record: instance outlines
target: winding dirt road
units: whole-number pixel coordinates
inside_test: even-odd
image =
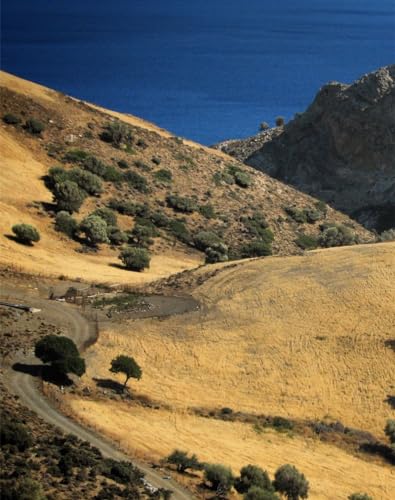
[[[132,460],[134,464],[144,472],[146,481],[155,488],[172,489],[174,499],[181,500],[191,499],[194,497],[173,480],[164,479],[163,474],[138,461],[124,454],[112,443],[101,436],[75,422],[64,415],[46,399],[40,390],[39,381],[31,375],[4,366],[5,383],[9,391],[19,396],[20,401],[50,424],[58,427],[66,433],[70,433],[98,448],[105,457],[117,460]],[[6,293],[17,299],[34,307],[41,309],[43,314],[48,321],[61,322],[67,329],[67,336],[71,338],[80,349],[94,341],[96,335],[93,327],[87,319],[80,314],[76,307],[67,304],[46,300],[31,296],[18,289],[5,290],[2,286],[2,294]],[[32,353],[28,356],[20,353],[15,355],[14,362],[28,364],[37,365],[38,361]]]

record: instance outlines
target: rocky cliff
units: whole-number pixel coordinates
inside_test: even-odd
[[[351,85],[332,82],[321,88],[313,102],[304,113],[299,114],[284,127],[261,133],[257,136],[243,141],[229,141],[218,145],[221,149],[250,165],[325,201],[334,207],[351,215],[368,227],[381,231],[395,226],[395,64],[366,75]]]

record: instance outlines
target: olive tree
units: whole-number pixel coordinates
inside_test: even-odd
[[[123,387],[125,388],[130,378],[134,378],[140,380],[142,375],[142,371],[140,367],[134,359],[134,358],[129,356],[123,355],[119,355],[111,361],[111,366],[109,370],[113,373],[123,373],[126,377]]]
[[[23,223],[21,224],[17,224],[12,226],[12,230],[17,240],[18,241],[24,244],[32,244],[32,242],[38,242],[40,239],[40,235],[37,229],[33,226],[28,224]]]
[[[198,457],[194,454],[188,457],[188,453],[184,451],[176,449],[168,456],[166,460],[168,463],[176,465],[177,471],[183,473],[188,469],[197,470],[203,470],[203,464],[199,462]]]
[[[257,466],[249,464],[249,465],[243,467],[240,471],[240,477],[236,479],[235,484],[236,490],[240,493],[245,493],[253,486],[257,487],[264,490],[273,490],[272,484],[267,472],[261,468]]]
[[[35,356],[39,358],[44,363],[49,363],[59,372],[64,374],[71,373],[81,376],[85,373],[85,363],[84,359],[80,357],[79,352],[74,342],[66,336],[48,335],[38,341],[35,345]]]
[[[225,466],[221,464],[206,464],[204,468],[204,476],[205,480],[211,483],[211,489],[219,491],[226,493],[232,488],[234,481],[234,477],[230,468]]]
[[[123,249],[119,255],[119,259],[121,259],[127,269],[135,271],[141,271],[144,269],[149,267],[150,261],[150,256],[148,252],[145,248],[128,247]]]
[[[287,464],[277,469],[273,483],[275,490],[283,494],[289,500],[299,500],[299,498],[307,498],[308,496],[309,484],[304,475],[297,470],[294,466]]]
[[[100,243],[109,243],[107,232],[107,224],[102,218],[95,215],[89,215],[83,219],[79,227],[80,231],[84,233],[89,241],[91,245],[95,246]]]

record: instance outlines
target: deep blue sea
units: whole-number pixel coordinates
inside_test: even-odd
[[[2,0],[2,69],[41,83],[77,97],[114,109],[143,117],[180,135],[208,144],[227,138],[246,136],[256,132],[260,121],[272,123],[278,114],[288,118],[306,108],[321,85],[331,80],[350,82],[365,73],[395,62],[395,0],[111,0]]]

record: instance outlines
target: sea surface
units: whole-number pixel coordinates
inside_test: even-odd
[[[282,115],[288,120],[297,112],[303,111],[323,84],[332,80],[351,82],[365,73],[395,62],[395,0],[150,0],[2,0],[2,69],[103,106],[143,117],[179,135],[209,144],[228,138],[242,137],[255,133],[263,120],[272,125],[276,116]]]

